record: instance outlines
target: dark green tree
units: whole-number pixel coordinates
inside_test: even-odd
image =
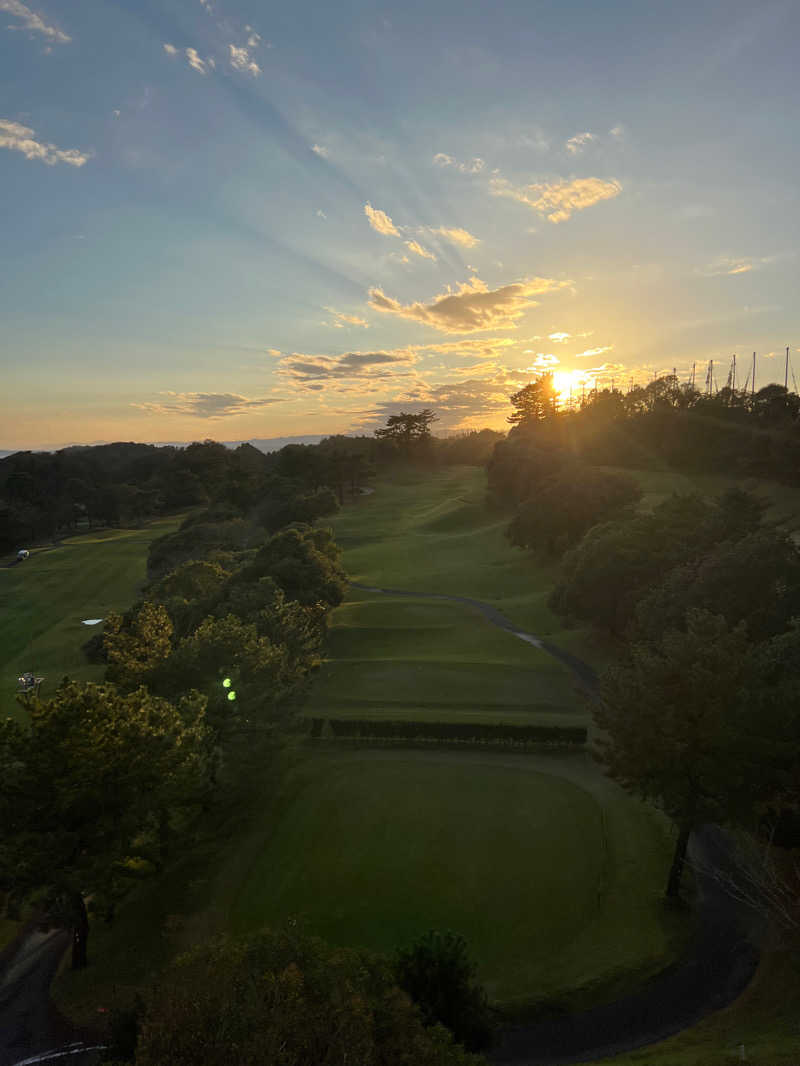
[[[424,1022],[429,1025],[441,1024],[451,1031],[456,1041],[472,1051],[482,1050],[490,1044],[493,1030],[492,1015],[486,994],[476,977],[476,968],[469,957],[465,938],[450,932],[441,932],[431,930],[398,955],[395,966],[398,984],[420,1008]]]
[[[456,1046],[445,1029],[423,1027],[416,1008],[396,985],[388,962],[355,949],[333,948],[289,925],[283,931],[258,933],[243,940],[220,938],[198,948],[175,961],[146,998],[140,1022],[135,1062],[139,1066],[230,1066],[234,1053],[237,1066],[458,1066],[477,1066],[484,1061]]]
[[[28,700],[29,724],[23,727],[8,718],[0,727],[0,889],[20,901],[36,895],[50,913],[73,930],[73,968],[86,966],[89,929],[88,898],[94,911],[109,916],[132,876],[151,866],[167,844],[171,813],[199,802],[207,795],[213,770],[212,738],[205,723],[205,701],[196,697],[183,698],[174,705],[142,688],[124,696],[113,686],[64,682],[50,700]]]
[[[679,834],[665,892],[671,897],[679,892],[687,845],[692,829],[703,822],[748,819],[759,800],[772,795],[779,784],[783,739],[770,720],[756,713],[753,693],[763,689],[743,624],[730,630],[722,618],[694,609],[687,614],[685,629],[669,631],[655,644],[634,644],[623,662],[608,669],[601,680],[601,700],[594,717],[605,735],[598,743],[598,752],[610,775],[628,789],[659,805],[674,820]]]
[[[543,480],[527,499],[521,503],[517,514],[509,526],[508,535],[513,544],[527,548],[543,548],[553,553],[562,551],[577,542],[589,528],[639,501],[642,494],[638,483],[629,476],[609,473],[579,464],[571,464]]]
[[[523,423],[535,423],[545,421],[556,417],[558,397],[552,372],[542,373],[538,378],[510,397],[511,404],[515,409],[513,414],[507,418],[507,422],[517,425]]]

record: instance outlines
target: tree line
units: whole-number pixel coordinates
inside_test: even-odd
[[[333,493],[340,504],[358,495],[377,471],[401,462],[423,467],[457,463],[484,465],[496,441],[504,435],[488,430],[466,432],[442,439],[432,436],[433,412],[392,416],[387,425],[371,436],[331,436],[315,445],[294,444],[267,455],[247,443],[232,449],[210,439],[183,447],[123,443],[93,446],[75,446],[52,452],[17,452],[0,461],[0,553],[97,526],[131,526],[156,517],[223,502],[245,509],[260,503],[270,512],[269,522],[275,529],[287,523],[286,513],[298,514],[297,488],[308,494],[306,520],[312,521],[321,502],[320,493]]]
[[[713,497],[690,493],[672,495],[650,509],[642,505],[639,485],[630,475],[599,470],[595,463],[675,468],[725,474],[769,476],[796,483],[798,472],[788,460],[799,441],[797,398],[777,385],[749,395],[729,389],[706,397],[668,377],[626,394],[608,391],[592,394],[581,411],[558,411],[551,376],[544,375],[513,396],[509,438],[496,446],[489,468],[489,491],[495,502],[513,508],[508,534],[513,543],[559,560],[559,573],[549,604],[571,624],[589,625],[616,643],[619,659],[602,675],[595,718],[603,733],[597,751],[608,772],[626,787],[659,804],[677,825],[676,849],[667,883],[667,895],[678,894],[691,829],[708,820],[742,826],[754,833],[783,836],[800,799],[800,550],[789,533],[765,519],[765,504],[757,497],[734,486]]]

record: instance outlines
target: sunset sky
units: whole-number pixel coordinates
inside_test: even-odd
[[[790,345],[800,381],[800,73],[798,0],[615,0],[578,2],[409,0],[379,5],[352,0],[274,5],[237,0],[0,0],[0,192],[2,199],[0,314],[0,449],[118,440],[174,441],[370,431],[392,412],[432,407],[441,415],[437,431],[505,425],[509,395],[542,366],[557,369],[562,384],[642,382],[673,367],[686,379],[695,360],[700,382],[712,357],[723,385],[734,351],[747,371],[753,350],[759,353],[757,386],[783,378],[785,345]]]

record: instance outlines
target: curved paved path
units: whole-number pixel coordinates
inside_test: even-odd
[[[488,1059],[513,1066],[555,1066],[598,1059],[651,1044],[686,1029],[706,1015],[734,1001],[752,979],[760,957],[757,945],[764,921],[750,909],[732,900],[712,877],[701,870],[715,867],[723,869],[732,865],[731,852],[726,835],[719,827],[706,825],[693,832],[687,857],[696,870],[697,901],[695,910],[696,934],[685,956],[645,983],[634,995],[575,1014],[561,1015],[504,1029]],[[563,662],[590,696],[596,693],[597,676],[587,664],[543,639],[521,630],[492,605],[466,597],[382,588],[351,582],[352,588],[391,595],[452,601],[476,609],[490,622]]]

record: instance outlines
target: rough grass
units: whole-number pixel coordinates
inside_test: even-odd
[[[104,530],[68,539],[59,547],[32,550],[30,558],[22,564],[0,570],[0,714],[19,717],[24,713],[15,698],[18,676],[28,670],[46,678],[41,694],[51,692],[65,675],[82,680],[101,680],[105,668],[87,663],[81,647],[97,629],[82,625],[82,619],[104,617],[112,610],[122,611],[131,605],[145,579],[147,550],[152,540],[177,528],[179,518],[166,518],[149,524],[141,529]]]

